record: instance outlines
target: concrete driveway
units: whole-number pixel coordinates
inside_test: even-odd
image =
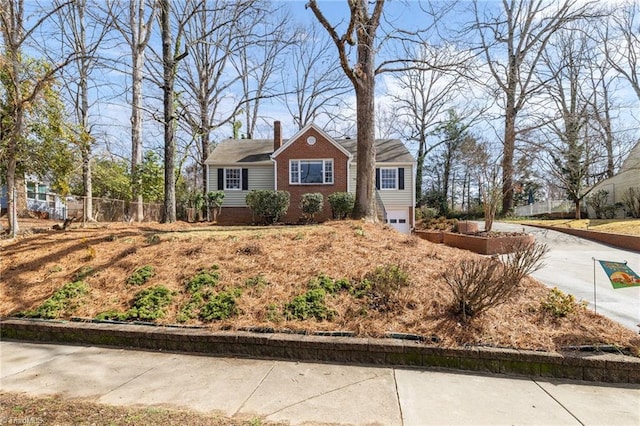
[[[599,263],[595,264],[595,295],[594,291],[594,259],[621,262],[627,261],[630,268],[640,275],[640,253],[619,249],[603,244],[551,230],[500,222],[496,222],[492,228],[496,231],[524,231],[533,234],[538,242],[546,244],[550,249],[543,268],[533,274],[534,277],[550,287],[556,287],[566,293],[572,294],[579,300],[587,300],[590,308],[605,316],[618,322],[632,330],[639,331],[638,326],[640,322],[640,286],[614,290]],[[479,228],[484,229],[481,222]]]

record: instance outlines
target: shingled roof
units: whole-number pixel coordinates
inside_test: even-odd
[[[272,164],[270,156],[274,151],[273,139],[228,139],[219,143],[211,153],[206,161],[206,164],[213,165],[231,165],[236,164],[265,165]],[[404,145],[399,139],[381,139],[376,141],[376,162],[381,163],[388,163],[409,164],[415,161],[413,157]],[[353,155],[353,162],[357,160],[357,139],[335,139],[334,141],[341,145]]]

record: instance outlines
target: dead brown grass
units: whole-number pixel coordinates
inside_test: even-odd
[[[142,288],[163,285],[175,292],[174,302],[160,323],[175,323],[180,308],[190,297],[184,290],[184,283],[200,269],[218,265],[221,279],[218,289],[240,287],[244,290],[239,302],[240,314],[232,320],[205,323],[211,329],[254,327],[319,331],[335,330],[356,332],[360,336],[382,336],[389,332],[401,332],[440,337],[442,346],[483,345],[539,350],[556,351],[567,345],[613,344],[639,351],[640,338],[631,331],[603,317],[584,310],[565,318],[552,318],[539,308],[549,289],[533,279],[525,279],[518,293],[511,301],[485,313],[463,327],[449,312],[450,296],[442,275],[460,259],[474,254],[400,234],[384,226],[343,220],[315,226],[226,228],[180,223],[168,225],[152,224],[130,225],[114,224],[84,228],[75,225],[66,232],[52,231],[48,223],[15,241],[1,240],[0,274],[3,283],[0,301],[0,316],[7,316],[36,307],[73,277],[82,267],[92,267],[95,273],[85,280],[92,290],[72,315],[91,318],[107,310],[127,310],[135,293]],[[393,311],[379,312],[369,308],[364,299],[356,299],[344,293],[327,297],[327,304],[338,313],[333,321],[289,321],[269,315],[269,306],[280,309],[294,297],[303,293],[309,280],[319,274],[357,280],[382,265],[400,265],[409,275],[411,285],[398,291]],[[156,274],[142,287],[128,286],[125,281],[135,269],[145,265],[152,265]],[[247,287],[245,280],[261,275],[269,283],[263,287]]]
[[[640,236],[640,219],[631,219],[583,219],[579,220],[571,219],[537,220],[518,221],[518,223],[525,224],[550,226],[562,228],[567,228],[589,230],[601,232],[636,236]]]
[[[54,397],[37,397],[14,393],[0,393],[0,423],[5,424],[64,425],[130,425],[145,426],[168,425],[221,426],[272,425],[281,424],[266,421],[259,418],[232,418],[221,415],[182,410],[171,407],[124,407],[99,404],[92,401]]]

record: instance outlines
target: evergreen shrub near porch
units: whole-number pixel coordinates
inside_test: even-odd
[[[272,224],[277,223],[282,216],[287,212],[290,202],[290,192],[279,190],[252,190],[247,195],[245,200],[247,205],[251,210],[253,215],[258,217],[264,224]]]

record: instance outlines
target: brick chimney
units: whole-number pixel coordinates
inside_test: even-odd
[[[282,139],[281,122],[279,121],[274,121],[274,151],[278,150],[282,145]]]

